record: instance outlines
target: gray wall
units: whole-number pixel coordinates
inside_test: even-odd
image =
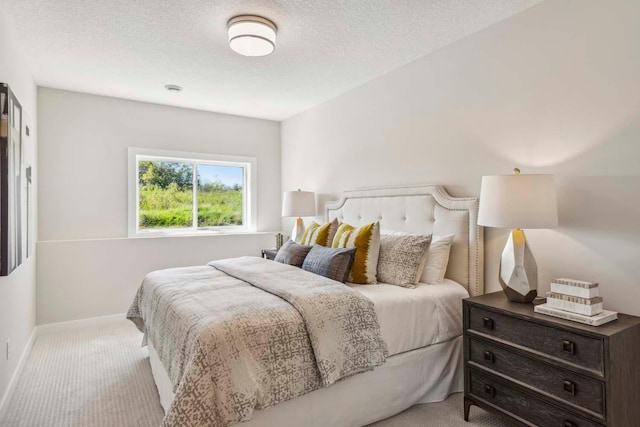
[[[35,270],[36,262],[34,255],[21,264],[10,276],[0,278],[0,349],[0,409],[8,386],[18,366],[19,360],[25,349],[35,324]],[[37,149],[36,104],[36,87],[26,64],[11,24],[0,10],[0,82],[9,84],[23,107],[23,113],[27,114],[30,120],[31,142]],[[11,340],[11,355],[8,361],[5,356],[5,347],[7,340]],[[34,167],[34,191],[37,191],[37,167]],[[37,215],[37,208],[33,205],[33,215]]]
[[[260,248],[273,246],[274,240],[271,234],[158,238],[127,238],[127,206],[128,146],[180,151],[256,157],[258,180],[258,232],[280,229],[280,126],[278,122],[211,113],[45,88],[38,88],[39,125],[42,130],[39,157],[41,184],[39,194],[40,226],[37,297],[37,323],[42,324],[125,312],[144,274],[158,268],[198,264],[217,258],[242,255],[260,255]]]
[[[541,293],[547,292],[552,277],[564,276],[600,282],[606,307],[638,315],[640,264],[640,174],[640,56],[637,43],[640,38],[640,2],[624,0],[547,0],[539,5],[292,118],[282,123],[282,189],[301,188],[318,192],[321,200],[335,199],[343,189],[425,183],[443,184],[456,196],[479,195],[481,176],[508,173],[517,166],[525,173],[551,173],[557,176],[561,227],[553,230],[532,230],[527,232],[540,272]],[[489,291],[498,290],[497,276],[499,257],[507,237],[507,230],[486,229],[486,286]]]

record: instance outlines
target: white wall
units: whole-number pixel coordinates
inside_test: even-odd
[[[41,212],[46,213],[40,216],[40,239],[44,241],[57,240],[127,237],[127,147],[151,148],[189,152],[257,157],[258,181],[258,231],[277,229],[280,223],[279,209],[280,191],[280,130],[277,122],[226,115],[44,88],[38,88],[39,123],[43,129],[40,155],[41,191],[39,195]]]
[[[138,286],[146,273],[163,268],[196,265],[203,265],[212,260],[245,255],[260,256],[260,248],[273,248],[274,240],[272,233],[253,233],[235,236],[225,235],[211,237],[199,236],[126,239],[100,239],[40,242],[38,249],[38,323],[42,324],[126,312],[132,301]]]
[[[424,183],[442,183],[456,196],[479,195],[481,175],[509,173],[516,165],[525,173],[551,173],[557,176],[561,227],[553,230],[532,230],[527,233],[539,266],[541,293],[547,292],[551,277],[564,276],[600,281],[607,308],[640,315],[640,243],[640,48],[640,2],[625,0],[547,0],[539,5],[288,120],[282,123],[282,189],[299,188],[320,192],[320,200],[336,199],[342,189]],[[498,291],[497,274],[500,253],[506,240],[506,230],[486,229],[486,289]]]
[[[35,255],[28,259],[9,276],[0,278],[0,349],[0,406],[1,406],[10,381],[16,370],[20,356],[22,355],[35,325]],[[19,44],[14,34],[13,27],[0,10],[0,82],[9,84],[22,105],[31,122],[31,142],[35,147],[37,143],[36,114],[36,87],[19,48]],[[5,347],[7,340],[11,340],[11,357],[7,362],[5,354]],[[34,167],[34,191],[37,191],[37,167]],[[32,213],[37,214],[35,205]]]
[[[158,268],[201,263],[207,260],[245,254],[260,255],[260,248],[274,246],[272,234],[257,235],[180,237],[160,239],[127,239],[127,150],[129,146],[191,152],[257,157],[258,183],[258,231],[279,230],[280,223],[280,125],[276,122],[157,105],[45,88],[39,88],[38,101],[40,136],[39,165],[40,169],[39,216],[40,241],[37,248],[43,252],[38,262],[37,323],[41,324],[125,312],[145,272]]]

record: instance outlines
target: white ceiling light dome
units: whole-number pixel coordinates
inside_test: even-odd
[[[228,21],[228,27],[229,45],[231,49],[240,54],[246,56],[265,56],[270,54],[275,50],[277,26],[271,21],[262,17],[251,15],[241,15],[233,18]]]

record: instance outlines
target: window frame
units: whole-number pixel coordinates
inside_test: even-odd
[[[256,232],[257,206],[257,162],[255,157],[235,156],[153,149],[133,147],[128,147],[128,237],[150,237],[218,234],[252,232]],[[139,229],[139,161],[155,161],[187,163],[194,165],[193,176],[193,226],[188,228]],[[199,227],[197,222],[198,208],[197,164],[244,167],[243,208],[243,226],[223,226]]]

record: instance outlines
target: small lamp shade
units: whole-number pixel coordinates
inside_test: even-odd
[[[297,190],[298,191],[290,191],[284,192],[282,211],[282,217],[302,217],[315,216],[316,214],[315,197],[314,192]]]
[[[478,224],[483,226],[518,229],[529,229],[552,228],[558,225],[557,205],[554,179],[553,175],[540,175],[514,174],[516,175],[484,176],[482,180],[478,220]]]

